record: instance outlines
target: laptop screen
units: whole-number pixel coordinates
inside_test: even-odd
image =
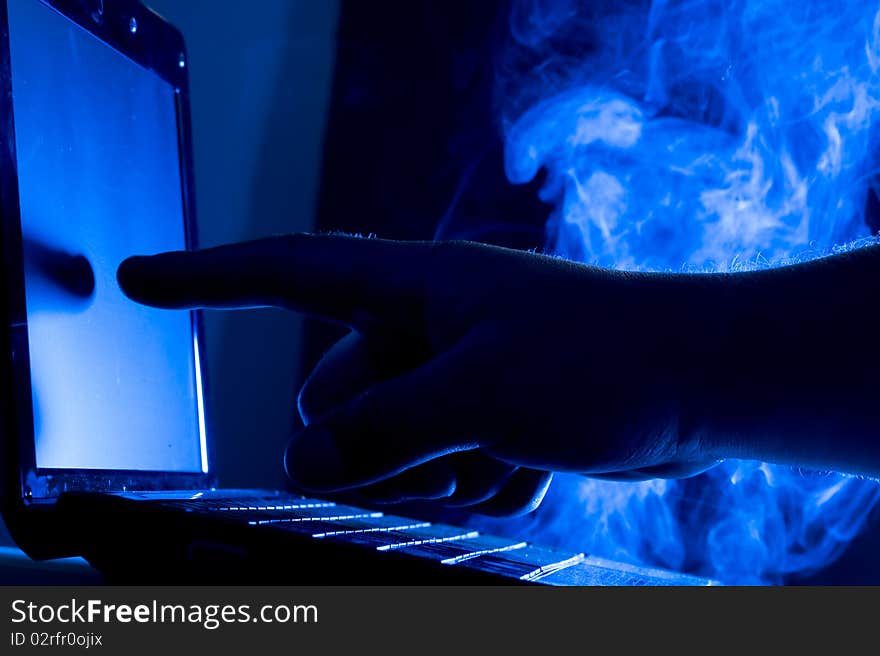
[[[37,468],[182,472],[208,472],[198,359],[191,314],[148,309],[126,299],[116,283],[118,263],[130,255],[186,248],[179,150],[176,89],[38,0],[8,0],[9,37],[23,241],[36,459]]]

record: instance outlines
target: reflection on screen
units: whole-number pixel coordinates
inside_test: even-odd
[[[36,457],[39,468],[109,469],[196,472],[208,470],[197,408],[191,314],[147,309],[126,299],[115,282],[117,265],[128,255],[182,249],[185,243],[174,89],[154,74],[129,60],[37,0],[8,0],[12,77],[24,247]]]

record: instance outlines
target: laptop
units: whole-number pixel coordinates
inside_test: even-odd
[[[169,312],[143,307],[126,299],[116,284],[117,264],[130,255],[197,247],[186,48],[180,32],[136,0],[0,0],[0,200],[5,321],[0,391],[2,402],[2,513],[15,542],[32,559],[83,556],[111,583],[467,584],[530,583],[566,585],[707,585],[711,581],[679,573],[628,565],[479,532],[280,491],[224,489],[214,476],[201,312]]]

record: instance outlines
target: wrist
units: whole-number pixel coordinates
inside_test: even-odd
[[[691,300],[700,309],[688,317],[695,329],[685,341],[688,377],[683,384],[683,428],[706,456],[717,459],[740,458],[875,475],[880,471],[880,448],[872,438],[880,424],[880,412],[875,393],[880,360],[873,345],[880,332],[872,313],[864,312],[864,290],[856,291],[839,278],[842,263],[817,262],[802,266],[747,274],[708,277]]]

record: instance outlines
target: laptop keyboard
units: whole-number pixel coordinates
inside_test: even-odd
[[[679,573],[625,564],[506,538],[483,534],[474,530],[412,519],[321,500],[285,497],[244,497],[168,500],[161,504],[196,513],[220,516],[264,529],[292,532],[310,539],[343,542],[382,552],[399,552],[436,561],[446,566],[466,568],[507,578],[552,585],[619,585],[670,586],[713,585],[713,581]]]

